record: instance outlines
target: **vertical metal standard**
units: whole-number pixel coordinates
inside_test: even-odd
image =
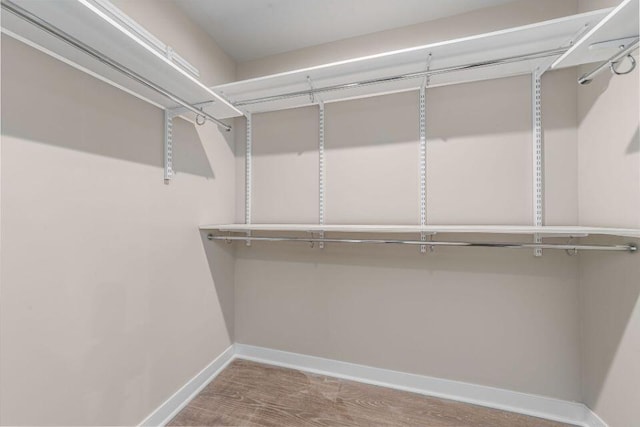
[[[419,162],[420,182],[420,225],[425,226],[427,221],[426,210],[426,174],[427,162],[426,139],[426,87],[428,83],[428,78],[425,78],[420,88],[419,101],[419,131],[420,145],[419,152],[420,158]],[[420,236],[422,241],[427,241],[427,234],[422,231]],[[426,253],[427,247],[426,245],[420,245],[420,253]]]
[[[174,113],[169,110],[164,110],[164,119],[165,123],[164,130],[164,182],[168,185],[173,176],[172,142],[172,133]]]
[[[421,85],[419,95],[419,139],[420,137],[419,152],[420,196],[420,223],[421,227],[425,227],[427,222],[426,207],[426,184],[427,162],[426,131],[426,89],[431,79],[426,75]],[[429,71],[433,54],[429,53],[426,62],[426,71]],[[421,241],[427,241],[427,233],[421,231],[420,236]],[[426,253],[427,249],[427,245],[420,245],[420,253]]]
[[[245,224],[251,224],[251,218],[252,184],[252,120],[251,113],[246,113],[246,137],[245,160]],[[247,240],[245,245],[250,246],[251,245],[251,241]],[[252,236],[250,231],[246,233],[248,237]]]
[[[541,74],[538,68],[532,74],[532,103],[533,125],[533,220],[534,226],[543,226],[543,153],[541,103]],[[541,243],[543,238],[538,234],[534,234],[534,243]],[[542,248],[534,248],[534,256],[542,256]]]
[[[324,225],[325,195],[325,155],[324,151],[325,139],[325,111],[324,102],[320,101],[319,104],[319,224]],[[324,242],[319,242],[319,248],[324,249]],[[324,231],[320,231],[320,238],[324,238]]]
[[[426,78],[420,88],[419,101],[419,129],[420,147],[419,151],[420,159],[420,226],[426,226]],[[420,253],[426,253],[426,245],[420,245]],[[421,240],[426,241],[426,233],[421,232]]]

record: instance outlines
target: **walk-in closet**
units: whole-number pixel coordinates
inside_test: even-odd
[[[640,427],[640,173],[639,0],[1,0],[0,279],[0,426],[221,426]]]

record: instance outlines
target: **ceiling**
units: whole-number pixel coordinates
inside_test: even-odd
[[[222,48],[237,61],[244,61],[352,37],[405,26],[506,3],[511,0],[175,0],[186,13],[211,35]]]

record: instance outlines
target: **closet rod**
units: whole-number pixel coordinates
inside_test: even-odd
[[[618,61],[627,56],[630,56],[633,51],[638,48],[640,40],[636,38],[635,42],[626,47],[621,50],[616,54],[606,61],[601,64],[593,70],[581,76],[578,80],[578,84],[585,85],[591,83],[594,77],[600,73],[607,68],[612,67],[614,63]],[[628,72],[632,71],[635,66],[635,59],[631,58],[633,66]],[[621,74],[626,74],[626,72]]]
[[[295,97],[308,96],[318,93],[334,91],[345,89],[351,89],[374,84],[385,83],[442,74],[457,71],[462,71],[523,61],[558,56],[566,52],[569,48],[560,48],[527,54],[523,54],[467,64],[447,67],[387,77],[322,87],[306,90],[239,101],[234,103],[235,106],[242,106],[259,103],[282,100]]]
[[[436,246],[477,247],[505,248],[526,249],[555,249],[571,251],[578,250],[615,251],[633,252],[637,252],[637,246],[632,244],[626,245],[594,245],[572,244],[540,243],[482,242],[435,241],[410,240],[394,239],[356,239],[334,238],[294,237],[269,237],[247,236],[229,236],[208,234],[208,240],[235,241],[257,241],[280,242],[289,241],[293,242],[314,243],[345,243],[386,244],[398,244]]]
[[[87,45],[79,40],[12,2],[7,0],[2,0],[1,7],[5,10],[12,13],[22,19],[65,42],[92,57],[102,63],[109,66],[141,84],[149,88],[182,106],[190,111],[215,123],[227,131],[231,131],[231,126],[223,122],[177,96],[140,75],[114,60]]]

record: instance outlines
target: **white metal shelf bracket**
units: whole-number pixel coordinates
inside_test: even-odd
[[[323,101],[319,101],[319,175],[319,224],[324,226],[325,196],[325,107]],[[324,242],[319,242],[319,248],[324,249]],[[320,231],[320,238],[324,238],[324,231]]]
[[[252,198],[252,117],[251,113],[246,113],[246,135],[245,158],[245,224],[251,224]],[[246,240],[246,246],[251,246],[251,240]],[[249,230],[246,234],[248,238],[251,236],[251,232]]]
[[[192,112],[189,108],[183,107],[178,107],[170,109],[164,109],[164,178],[165,184],[169,184],[174,175],[173,164],[173,119],[183,114]],[[208,101],[203,103],[193,104],[196,109],[201,109],[208,105],[212,104],[215,101]],[[200,116],[196,115],[195,123],[198,125],[203,125],[206,120],[204,115]]]
[[[543,140],[542,115],[541,108],[541,77],[542,73],[540,69],[535,69],[532,74],[532,102],[533,136],[533,226],[543,226],[543,212],[544,192],[543,171],[544,173]],[[538,234],[534,234],[534,243],[542,243],[542,237]],[[538,247],[534,249],[534,256],[542,256],[542,248]]]

